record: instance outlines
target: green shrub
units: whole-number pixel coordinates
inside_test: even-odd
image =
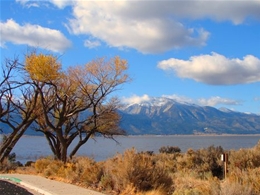
[[[174,153],[180,153],[181,151],[181,149],[179,147],[175,146],[168,146],[166,147],[164,146],[160,148],[159,151],[161,153],[173,154]]]

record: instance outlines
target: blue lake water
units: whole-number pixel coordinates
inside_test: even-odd
[[[93,158],[97,161],[101,161],[113,156],[117,153],[122,153],[126,150],[134,147],[138,151],[154,151],[156,154],[162,146],[178,146],[182,152],[186,152],[186,150],[190,148],[197,149],[204,148],[208,147],[212,145],[217,146],[222,146],[226,150],[232,149],[237,150],[241,148],[249,148],[253,147],[257,144],[260,139],[260,135],[216,135],[212,136],[206,135],[201,136],[193,135],[183,135],[161,136],[128,136],[127,137],[121,136],[116,137],[117,143],[113,140],[100,137],[95,138],[95,140],[91,139],[85,145],[81,147],[77,154],[79,156],[88,156]],[[52,155],[51,151],[45,138],[41,136],[23,136],[19,141],[13,150],[16,154],[18,160],[24,163],[29,160],[36,160],[37,158]]]

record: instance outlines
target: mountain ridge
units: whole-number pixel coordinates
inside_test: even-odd
[[[247,113],[238,112],[225,108],[218,109],[210,106],[201,106],[182,101],[178,101],[164,97],[158,98],[149,98],[149,100],[144,101],[134,104],[126,104],[118,111],[122,118],[120,126],[129,135],[143,135],[147,134],[156,135],[165,135],[184,134],[188,135],[201,134],[260,134],[260,115]],[[41,133],[34,131],[31,127],[25,133],[25,135],[42,135]],[[4,129],[4,133],[10,133],[10,129],[4,124],[0,124],[0,131]]]
[[[234,134],[251,134],[260,133],[260,116],[256,114],[251,114],[233,111],[225,108],[218,109],[210,106],[201,106],[185,102],[181,102],[165,97],[154,98],[134,104],[128,104],[121,108],[119,112],[122,116],[121,126],[130,134],[214,134],[221,134],[225,133]]]

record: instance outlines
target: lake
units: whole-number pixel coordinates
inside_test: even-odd
[[[83,146],[80,149],[77,154],[79,156],[88,156],[93,158],[97,161],[101,161],[113,156],[117,153],[123,153],[124,151],[133,147],[138,151],[154,151],[156,154],[162,146],[178,146],[182,152],[186,152],[190,148],[197,149],[204,148],[208,147],[212,145],[217,146],[222,146],[226,150],[234,149],[237,150],[241,148],[250,148],[256,145],[260,139],[260,135],[191,135],[171,135],[163,136],[145,135],[143,136],[121,136],[115,137],[118,143],[112,140],[101,137],[94,138],[95,140],[91,139]],[[16,154],[17,158],[16,159],[21,162],[24,163],[30,160],[36,160],[37,158],[52,155],[52,154],[47,142],[43,136],[23,136],[19,141],[13,150]]]

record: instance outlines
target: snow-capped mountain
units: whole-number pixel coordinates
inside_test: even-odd
[[[213,107],[197,105],[178,101],[164,97],[159,98],[149,98],[149,100],[134,104],[126,104],[120,111],[122,118],[121,126],[130,134],[192,134],[215,133],[235,133],[239,134],[260,133],[260,116],[253,114],[248,114],[237,112],[227,109],[221,108],[220,110]]]

